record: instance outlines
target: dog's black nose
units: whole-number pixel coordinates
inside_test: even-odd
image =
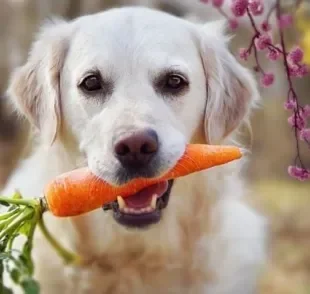
[[[135,132],[116,141],[114,145],[114,152],[116,156],[123,166],[127,167],[136,168],[140,168],[146,166],[150,161],[156,154],[158,150],[158,138],[157,134],[154,130],[150,129]]]

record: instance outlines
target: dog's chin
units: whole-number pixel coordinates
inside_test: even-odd
[[[115,201],[110,204],[109,207],[104,207],[104,209],[109,209],[110,207],[113,211],[113,216],[116,222],[126,227],[131,228],[146,228],[157,223],[161,220],[163,208],[164,209],[168,206],[169,198],[174,180],[170,180],[155,184],[144,189],[135,194],[124,199],[120,197]]]

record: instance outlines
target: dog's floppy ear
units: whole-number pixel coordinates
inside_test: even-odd
[[[8,94],[12,101],[17,112],[28,119],[33,126],[40,131],[41,135],[51,143],[55,140],[60,124],[60,88],[59,84],[60,80],[60,75],[68,45],[68,24],[64,21],[59,19],[55,19],[44,24],[37,36],[37,40],[33,44],[28,58],[26,64],[14,71],[11,78],[8,90]]]
[[[219,143],[231,133],[238,128],[241,122],[247,120],[250,109],[259,98],[256,82],[249,70],[242,66],[229,51],[227,43],[230,39],[225,35],[226,21],[215,21],[203,25],[200,29],[200,50],[206,78],[207,96],[207,100],[205,114],[205,128],[206,140],[208,143],[215,144]]]

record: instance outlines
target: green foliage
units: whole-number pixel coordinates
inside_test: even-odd
[[[43,212],[47,209],[45,205],[43,205],[41,200],[37,199],[27,200],[23,199],[20,193],[16,192],[11,198],[0,197],[0,212],[2,207],[5,207],[5,212],[0,213],[0,294],[12,294],[12,289],[7,288],[4,284],[4,272],[8,273],[14,283],[23,289],[24,294],[39,294],[39,284],[33,279],[34,267],[31,254],[33,243],[34,232],[37,226],[40,228],[43,234],[54,248],[58,254],[62,257],[66,263],[80,263],[80,258],[62,247],[51,235],[48,231],[43,221],[42,216]],[[24,237],[25,241],[20,250],[15,250],[13,245],[17,237]]]
[[[6,271],[10,276],[14,283],[23,289],[24,294],[39,294],[39,285],[33,278],[34,267],[31,256],[31,252],[34,232],[39,219],[40,219],[42,214],[40,202],[36,200],[23,200],[19,193],[15,193],[12,198],[7,198],[0,197],[0,206],[6,207],[6,211],[0,215],[0,293],[7,294],[13,294],[13,290],[4,285],[4,272]],[[16,238],[24,235],[26,239],[20,250],[14,250],[13,245]]]

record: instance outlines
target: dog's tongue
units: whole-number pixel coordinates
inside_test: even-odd
[[[168,183],[169,182],[165,181],[150,186],[146,188],[131,196],[127,197],[124,199],[126,203],[127,206],[133,208],[144,208],[150,205],[151,203],[152,197],[155,193],[159,199],[167,190],[168,188]]]

